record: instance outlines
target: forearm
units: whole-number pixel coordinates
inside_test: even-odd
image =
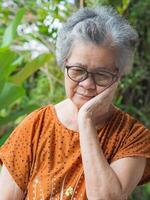
[[[85,177],[87,196],[88,196],[88,200],[98,200],[102,199],[113,200],[120,200],[121,198],[121,185],[117,176],[108,163],[104,155],[99,142],[96,130],[92,123],[90,119],[86,119],[82,118],[82,123],[79,124],[80,139],[80,143],[82,159]]]
[[[22,200],[24,199],[24,195],[23,192],[18,186],[9,173],[6,167],[5,166],[4,164],[2,167],[2,169],[0,175],[0,194],[3,200]],[[1,197],[0,199],[1,200]]]

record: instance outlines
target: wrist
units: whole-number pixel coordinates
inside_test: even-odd
[[[84,129],[94,126],[94,124],[91,117],[89,117],[91,116],[84,113],[82,115],[81,113],[78,117],[78,123],[79,129]]]
[[[78,115],[78,122],[81,123],[79,122],[83,122],[90,121],[88,122],[92,121],[92,114],[91,113],[83,112],[85,111],[80,112],[79,110]]]

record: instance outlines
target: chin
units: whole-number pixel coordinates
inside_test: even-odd
[[[86,103],[81,103],[73,101],[73,102],[79,111],[79,109]]]
[[[90,100],[90,98],[84,99],[85,98],[81,98],[73,97],[72,100],[74,104],[75,104],[78,109],[79,110],[84,104]]]

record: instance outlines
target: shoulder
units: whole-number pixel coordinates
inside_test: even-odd
[[[115,132],[116,130],[116,134],[117,136],[113,139],[117,140],[114,147],[113,154],[111,158],[111,162],[121,159],[124,159],[120,161],[118,161],[119,163],[124,162],[129,162],[129,165],[131,164],[130,162],[133,162],[135,166],[136,166],[143,163],[142,167],[143,166],[145,166],[145,157],[147,160],[145,170],[142,178],[139,184],[141,184],[145,183],[150,180],[150,130],[143,125],[143,123],[136,119],[126,112],[122,111],[119,109],[117,109],[117,114],[116,119],[117,117],[116,123],[117,123]],[[135,157],[140,157],[141,159],[135,159]]]
[[[123,111],[118,108],[116,108],[116,112],[112,118],[110,122],[106,128],[105,134],[107,139],[107,151],[111,154],[110,159],[118,159],[124,157],[136,155],[138,156],[143,154],[145,158],[147,154],[149,158],[150,146],[150,131],[139,121],[126,112]]]
[[[146,126],[140,121],[127,112],[124,111],[117,107],[115,107],[116,112],[115,113],[113,123],[116,124],[117,130],[120,131],[124,131],[124,133],[129,134],[133,133],[134,132],[150,132]]]
[[[55,118],[54,109],[54,105],[50,104],[43,106],[35,110],[34,110],[30,113],[25,116],[22,121],[18,124],[17,129],[25,127],[27,128],[28,126],[28,128],[34,126],[36,127],[41,125],[44,126],[49,123]]]
[[[43,106],[35,110],[34,110],[25,117],[23,121],[26,120],[30,120],[31,122],[43,117],[44,116],[46,115],[51,116],[52,114],[53,105],[52,104],[48,104],[48,105]]]
[[[19,142],[21,146],[23,144],[29,146],[34,143],[31,143],[36,140],[37,141],[40,136],[47,133],[47,126],[49,125],[53,118],[52,109],[53,105],[47,105],[42,107],[41,107],[33,111],[25,117],[24,118],[15,128],[12,132],[9,137],[6,141],[4,145],[2,146],[1,150],[7,148],[8,150],[7,146],[14,144],[14,146],[18,146]]]

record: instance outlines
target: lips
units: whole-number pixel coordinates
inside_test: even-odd
[[[94,96],[95,95],[90,96],[92,95],[87,95],[77,92],[77,94],[85,98],[93,98]]]

